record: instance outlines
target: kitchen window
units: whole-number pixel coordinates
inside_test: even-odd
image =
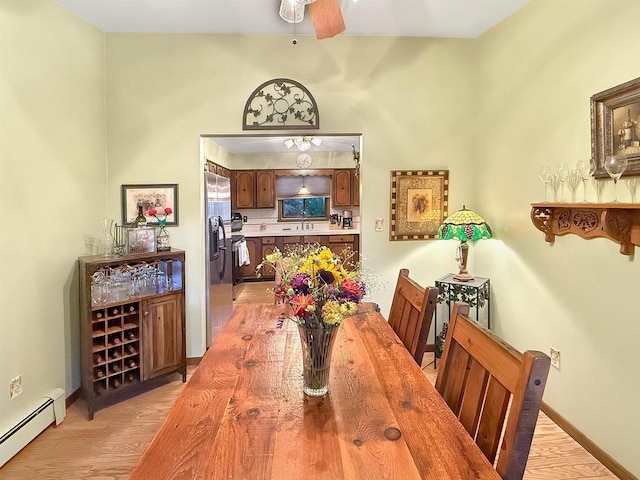
[[[308,198],[300,198],[282,199],[278,201],[278,221],[299,221],[304,218],[308,220],[329,220],[329,197],[310,197]]]

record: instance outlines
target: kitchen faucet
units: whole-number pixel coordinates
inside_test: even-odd
[[[302,214],[301,229],[302,230],[304,230],[306,214],[307,213],[303,210]]]

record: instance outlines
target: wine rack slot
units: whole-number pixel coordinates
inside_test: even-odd
[[[93,256],[79,258],[81,313],[80,335],[81,339],[82,392],[87,404],[89,419],[93,419],[94,411],[103,404],[121,396],[125,398],[145,389],[143,384],[155,378],[177,373],[186,381],[186,357],[184,301],[184,252],[179,250],[173,251],[116,257]],[[168,363],[162,352],[167,352],[168,358],[175,359]]]
[[[106,347],[105,338],[106,338],[103,334],[103,336],[94,337],[93,339],[92,350],[94,352],[98,352],[102,350]]]
[[[92,324],[92,337],[97,338],[105,335],[105,326],[104,322],[97,322]]]

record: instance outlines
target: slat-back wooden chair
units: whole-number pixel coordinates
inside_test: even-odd
[[[457,301],[453,308],[444,349],[436,380],[436,388],[503,479],[522,479],[525,469],[550,365],[550,358],[542,352],[529,350],[521,354],[492,333],[468,318],[469,305]],[[503,427],[504,434],[497,462],[495,461]]]
[[[413,280],[409,278],[409,269],[401,269],[398,278],[388,320],[391,326],[420,367],[425,352],[427,337],[435,309],[438,292],[436,287],[423,288]]]

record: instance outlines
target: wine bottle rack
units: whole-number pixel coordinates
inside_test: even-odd
[[[104,403],[113,401],[118,397],[127,398],[157,384],[156,380],[170,374],[180,373],[186,382],[186,361],[184,295],[184,252],[179,250],[164,252],[108,258],[96,256],[79,258],[81,310],[81,341],[82,393],[87,402],[88,416],[91,420],[96,410]],[[150,265],[159,272],[165,281],[135,289],[113,289],[98,298],[94,289],[96,277],[107,278],[111,272],[133,270],[141,265]],[[165,355],[173,361],[166,362]]]
[[[139,342],[140,334],[140,302],[134,302],[103,308],[93,308],[92,312],[91,321],[93,344],[93,364],[92,377],[95,395],[102,395],[113,390],[125,388],[138,382],[140,378],[140,346]]]

